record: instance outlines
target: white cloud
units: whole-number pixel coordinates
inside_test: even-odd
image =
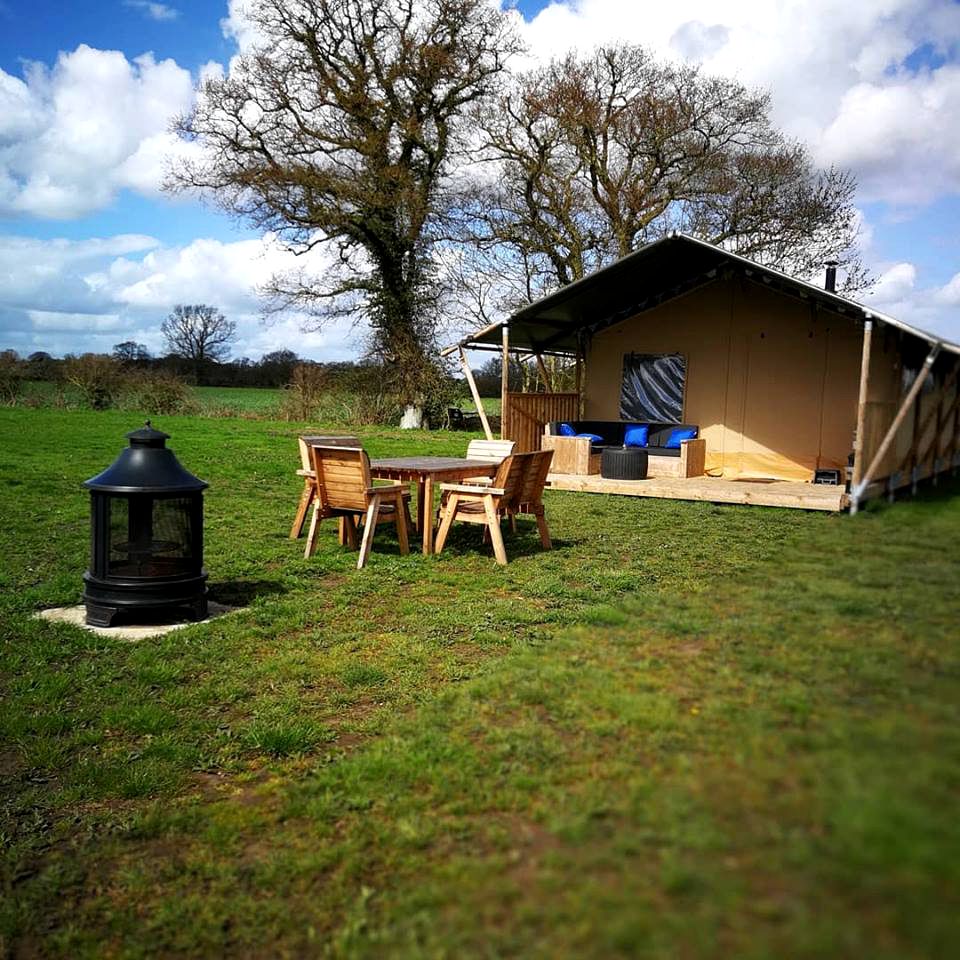
[[[706,70],[737,78],[747,85],[771,90],[775,121],[791,135],[807,140],[819,162],[851,166],[864,184],[862,198],[897,203],[927,202],[942,194],[960,190],[960,70],[948,62],[932,69],[909,70],[903,61],[926,45],[931,53],[955,56],[960,40],[960,5],[936,0],[805,0],[802,4],[762,0],[675,0],[668,4],[637,3],[633,0],[570,0],[552,3],[524,28],[533,60],[543,60],[572,48],[589,49],[600,43],[622,41],[643,43],[661,56],[700,61]]]
[[[862,300],[865,304],[896,318],[960,344],[960,272],[943,286],[921,286],[918,282],[921,274],[912,262],[903,261],[885,265],[880,271],[877,284]]]
[[[820,145],[821,157],[826,161],[855,169],[859,174],[862,198],[902,204],[926,203],[941,195],[956,192],[960,186],[960,68],[954,65],[912,76],[896,76],[853,86],[841,99],[836,117],[823,133]]]
[[[150,0],[124,0],[124,6],[140,10],[148,18],[159,22],[176,20],[180,15],[180,11],[164,3],[154,2],[150,2]]]
[[[949,282],[936,291],[935,298],[936,302],[946,307],[954,308],[954,314],[960,314],[960,271],[951,278]],[[960,321],[958,321],[958,335],[957,339],[960,339]]]
[[[109,352],[114,344],[128,338],[144,343],[156,354],[165,349],[159,326],[176,303],[208,303],[216,306],[237,323],[239,337],[233,354],[255,358],[273,350],[287,347],[302,356],[318,359],[350,358],[359,354],[362,332],[341,321],[319,331],[301,332],[305,317],[291,312],[268,324],[262,323],[257,289],[274,273],[292,267],[294,258],[271,238],[230,243],[201,238],[181,247],[165,247],[149,236],[126,235],[86,241],[44,240],[0,235],[0,348],[12,347],[25,354],[39,349],[55,354],[91,351]],[[322,267],[322,254],[314,254],[310,269]]]
[[[94,334],[125,329],[125,323],[118,314],[107,314],[92,315],[84,313],[68,313],[52,311],[28,310],[26,312],[34,328],[39,331],[72,332],[87,334]]]
[[[121,189],[130,188],[146,194],[158,194],[164,157],[182,148],[168,131],[173,117],[191,107],[194,86],[190,73],[169,59],[158,62],[148,53],[130,61],[119,51],[102,51],[81,44],[74,52],[60,54],[53,68],[30,63],[22,81],[0,70],[0,216],[26,215],[49,218],[78,217],[109,205]]]

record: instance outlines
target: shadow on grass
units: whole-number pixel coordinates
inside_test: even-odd
[[[931,477],[918,482],[916,494],[912,494],[910,486],[902,487],[895,492],[892,504],[886,495],[872,497],[863,506],[864,511],[879,512],[889,507],[901,504],[918,503],[937,503],[943,505],[960,495],[960,476],[954,477],[949,474],[940,474],[935,484]]]
[[[493,548],[489,541],[484,538],[481,527],[468,527],[452,528],[440,556],[465,556],[475,554],[487,555],[493,560]],[[520,528],[515,535],[505,523],[502,532],[508,561],[522,557],[541,555],[548,552],[542,545],[536,528],[528,529]],[[551,537],[552,551],[562,551],[574,546],[576,542]]]
[[[278,581],[262,580],[235,580],[211,583],[207,586],[209,599],[226,606],[235,607],[247,606],[256,598],[284,593],[288,589]]]

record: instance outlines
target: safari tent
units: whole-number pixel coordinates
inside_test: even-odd
[[[456,345],[471,382],[466,350],[493,350],[535,358],[549,387],[544,357],[558,354],[576,362],[576,389],[572,392],[517,393],[502,389],[502,436],[516,441],[518,449],[539,449],[546,424],[554,420],[639,420],[662,400],[672,401],[672,420],[697,425],[706,445],[703,476],[658,493],[649,481],[616,492],[762,503],[788,491],[820,499],[824,509],[856,508],[865,497],[898,489],[955,468],[958,460],[960,346],[871,309],[833,291],[832,267],[822,288],[685,235],[673,235],[649,245],[607,267],[516,312],[508,321],[477,331]],[[569,480],[554,474],[552,485],[576,489],[603,489],[601,478]],[[813,483],[825,479],[834,483],[830,498]]]

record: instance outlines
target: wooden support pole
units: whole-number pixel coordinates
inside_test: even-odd
[[[508,326],[505,322],[502,327],[502,363],[501,386],[501,428],[500,435],[501,439],[506,439],[505,430],[508,414],[509,392],[509,331]]]
[[[488,421],[477,386],[464,349],[461,346],[459,350],[462,367],[484,430],[485,435],[488,440],[493,440],[493,434]]]
[[[942,345],[937,341],[932,347],[921,368],[880,445],[858,485],[854,486],[851,491],[851,513],[856,513],[860,500],[873,478],[894,439],[899,428],[913,404],[917,399],[939,353]]]
[[[859,485],[863,474],[865,455],[865,427],[869,380],[869,373],[871,353],[873,324],[872,320],[867,320],[864,325],[858,402],[858,406],[854,452],[854,459],[851,488],[856,489]],[[855,512],[856,507],[852,507],[850,512]]]

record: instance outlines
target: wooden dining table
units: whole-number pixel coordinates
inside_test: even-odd
[[[497,462],[451,457],[414,456],[374,460],[370,465],[372,478],[395,480],[417,484],[417,503],[416,524],[418,532],[422,535],[424,555],[432,553],[434,544],[433,504],[436,484],[444,482],[459,482],[474,476],[494,477],[499,465]]]

